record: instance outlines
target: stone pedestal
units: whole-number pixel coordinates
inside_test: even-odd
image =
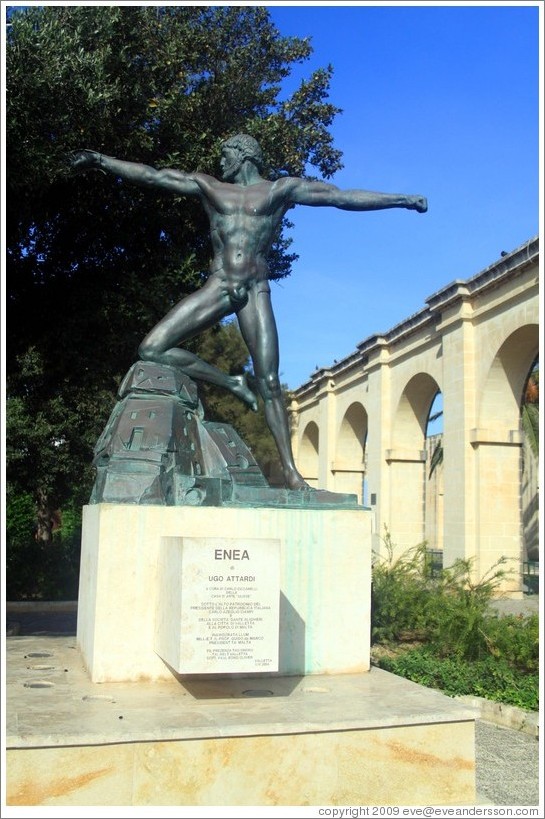
[[[9,805],[251,806],[366,805],[468,805],[475,800],[474,711],[446,696],[370,666],[371,518],[366,509],[261,509],[151,506],[100,504],[85,507],[76,647],[73,639],[22,638],[22,643],[10,641],[7,749]],[[222,543],[236,566],[234,542],[239,544],[238,559],[260,542],[280,551],[278,672],[180,674],[158,655],[157,647],[183,670],[183,650],[176,656],[176,643],[183,635],[182,609],[186,570],[199,563],[198,547],[223,551]],[[182,575],[182,583],[169,585],[169,572]],[[48,657],[48,664],[29,662],[29,657]],[[184,566],[184,542],[190,558]],[[156,634],[169,639],[161,646]]]
[[[155,626],[159,576],[158,565],[162,538],[222,539],[271,539],[280,541],[280,577],[278,675],[341,674],[367,672],[370,666],[371,513],[364,509],[306,508],[302,509],[144,506],[97,503],[84,508],[78,615],[77,639],[92,682],[158,680],[171,678],[175,671],[156,653]]]
[[[389,805],[443,806],[475,803],[474,708],[376,668],[361,674],[314,675],[306,678],[275,676],[171,679],[158,682],[92,684],[70,637],[39,636],[7,640],[6,799],[14,809],[37,805],[49,810],[60,806],[88,806],[154,806],[153,817],[161,806],[171,806],[176,815],[193,816],[180,806],[255,806],[280,806],[299,806],[310,815],[308,806]],[[396,816],[394,809],[376,816]]]

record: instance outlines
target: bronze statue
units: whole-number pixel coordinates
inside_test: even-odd
[[[287,489],[309,489],[294,463],[288,421],[279,378],[279,348],[276,324],[271,304],[267,256],[279,225],[287,210],[295,205],[326,206],[355,211],[401,208],[423,212],[427,211],[427,201],[424,196],[379,193],[362,190],[342,190],[331,184],[294,177],[283,177],[271,182],[262,177],[263,157],[259,143],[250,135],[240,134],[223,142],[221,160],[222,182],[209,174],[166,168],[161,170],[139,163],[121,160],[86,149],[70,154],[70,165],[74,171],[96,169],[111,173],[137,185],[169,191],[173,194],[198,197],[208,216],[213,253],[209,276],[203,287],[181,300],[147,335],[139,349],[141,359],[175,366],[192,378],[205,381],[230,390],[253,409],[257,409],[256,397],[249,387],[244,375],[228,375],[189,351],[178,346],[231,314],[236,314],[241,332],[252,359],[258,391],[264,402],[266,419],[277,446]]]

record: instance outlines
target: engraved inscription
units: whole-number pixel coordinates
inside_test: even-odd
[[[280,588],[279,574],[280,560],[280,542],[272,539],[234,540],[211,539],[195,540],[194,550],[184,537],[184,558],[182,566],[182,597],[183,653],[188,657],[184,669],[201,673],[268,671],[278,671],[279,608]]]

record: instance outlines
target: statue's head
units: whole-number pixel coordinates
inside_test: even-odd
[[[238,168],[246,158],[251,160],[257,167],[260,172],[263,166],[263,154],[260,146],[256,139],[249,135],[245,134],[238,134],[224,141],[221,148],[229,148],[237,154]]]

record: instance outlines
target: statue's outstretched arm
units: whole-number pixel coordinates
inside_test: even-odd
[[[158,170],[148,165],[119,159],[87,149],[83,149],[72,153],[68,156],[68,164],[73,172],[79,173],[89,169],[94,169],[114,174],[125,180],[141,186],[157,188],[180,194],[190,195],[200,193],[200,189],[192,176],[174,169],[164,169]]]
[[[342,190],[331,184],[304,180],[297,180],[290,192],[290,198],[293,203],[314,206],[332,206],[340,209],[356,211],[374,210],[390,208],[403,208],[423,212],[427,211],[427,199],[420,195],[393,194],[376,192],[358,189],[352,189]]]

